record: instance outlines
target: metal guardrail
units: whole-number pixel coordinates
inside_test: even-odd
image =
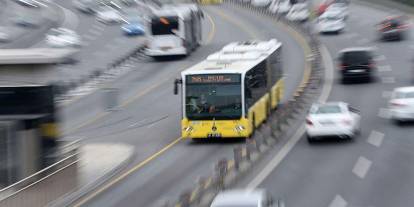
[[[276,21],[281,22],[293,29],[304,38],[311,51],[311,56],[307,58],[307,63],[310,67],[309,75],[305,75],[302,83],[297,89],[292,99],[285,103],[270,115],[267,122],[263,124],[256,132],[253,138],[247,140],[245,145],[235,147],[233,150],[233,156],[231,159],[225,158],[219,160],[214,166],[213,174],[209,177],[199,177],[194,188],[186,190],[181,193],[177,202],[172,205],[166,203],[164,207],[174,206],[175,207],[205,207],[209,206],[215,195],[221,191],[232,186],[236,181],[251,169],[256,160],[260,159],[264,154],[281,140],[286,134],[290,125],[303,119],[304,113],[310,105],[316,98],[322,82],[323,68],[321,64],[321,55],[319,51],[320,43],[316,35],[312,32],[311,28],[297,22],[290,22],[282,16],[276,15],[271,13],[267,10],[253,7],[249,4],[245,4],[240,1],[234,0],[227,0],[226,3],[237,6],[270,18]]]
[[[67,193],[77,187],[77,170],[78,154],[77,149],[80,141],[75,141],[63,146],[64,153],[70,154],[59,161],[24,179],[23,179],[16,183],[0,190],[0,207],[17,207],[32,206],[30,207],[44,206],[48,203]]]

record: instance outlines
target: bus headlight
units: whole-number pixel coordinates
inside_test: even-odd
[[[183,130],[188,133],[192,131],[193,131],[193,127],[189,126],[188,127],[184,127]]]
[[[245,130],[245,127],[241,125],[237,125],[235,128],[235,130],[239,132]]]

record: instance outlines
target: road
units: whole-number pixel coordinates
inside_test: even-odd
[[[193,143],[188,140],[181,140],[179,136],[180,110],[179,97],[172,94],[173,82],[174,78],[178,77],[179,72],[201,60],[231,41],[242,41],[252,39],[263,39],[276,38],[283,43],[283,62],[286,74],[286,94],[292,94],[302,78],[305,58],[302,47],[298,44],[296,39],[284,29],[268,19],[263,19],[244,11],[225,6],[217,7],[203,7],[208,17],[203,25],[206,36],[205,44],[189,57],[181,60],[161,62],[144,62],[136,66],[134,70],[114,82],[112,86],[120,89],[122,103],[120,109],[110,113],[102,112],[102,107],[96,105],[102,98],[99,91],[73,104],[78,105],[77,110],[65,113],[67,120],[72,120],[91,110],[96,114],[87,121],[77,121],[78,125],[65,124],[68,141],[79,137],[84,138],[84,143],[119,142],[130,144],[136,147],[136,153],[133,163],[128,167],[128,171],[111,183],[100,188],[89,196],[80,200],[75,206],[138,206],[155,207],[166,201],[176,201],[179,192],[193,186],[198,176],[208,176],[212,171],[212,165],[220,158],[230,156],[235,145],[242,144],[242,142],[225,142]],[[92,104],[97,107],[90,108],[88,104]]]
[[[414,185],[414,168],[412,164],[414,160],[414,142],[412,135],[414,131],[412,124],[397,126],[390,120],[386,109],[391,90],[396,87],[412,85],[413,77],[412,65],[414,38],[412,29],[409,39],[399,42],[381,42],[377,40],[374,26],[378,21],[395,12],[390,9],[354,2],[350,8],[351,12],[346,31],[338,36],[334,35],[321,36],[321,40],[327,47],[333,58],[342,48],[357,46],[368,46],[377,48],[377,65],[378,69],[377,80],[371,83],[341,84],[338,78],[338,73],[335,73],[335,79],[329,101],[344,101],[361,110],[362,124],[362,133],[353,141],[347,142],[327,141],[310,145],[303,136],[280,163],[274,165],[274,170],[259,183],[250,183],[250,187],[267,188],[274,196],[284,198],[287,206],[298,207],[329,207],[362,206],[377,207],[400,206],[412,206],[414,202],[412,186]],[[251,181],[257,175],[253,175],[245,181]]]
[[[123,35],[121,30],[120,25],[106,25],[97,21],[93,15],[83,14],[73,8],[72,1],[57,0],[50,3],[49,8],[53,8],[60,13],[62,20],[58,26],[65,27],[76,31],[82,38],[84,44],[76,58],[78,62],[74,64],[50,65],[46,65],[25,67],[3,67],[0,71],[1,81],[3,84],[18,83],[40,84],[59,83],[77,83],[81,78],[86,78],[95,71],[104,71],[109,65],[135,48],[144,43],[142,37],[133,37],[129,38]],[[19,41],[11,42],[12,46],[8,46],[8,48],[18,48],[31,46],[38,47],[44,47],[45,45],[42,41],[46,30],[36,35],[31,35],[27,41],[31,42],[30,46]]]

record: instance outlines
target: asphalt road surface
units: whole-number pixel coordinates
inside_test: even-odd
[[[223,5],[219,6],[203,7],[207,17],[203,23],[205,38],[205,44],[190,56],[184,59],[160,62],[144,61],[136,65],[133,71],[115,81],[110,87],[118,88],[121,92],[119,109],[111,112],[104,112],[102,100],[102,92],[97,92],[79,100],[64,108],[62,114],[67,141],[83,137],[85,143],[119,142],[130,144],[136,147],[136,155],[134,161],[128,168],[131,173],[124,174],[125,178],[120,181],[99,189],[90,195],[80,200],[75,206],[138,206],[155,207],[166,201],[175,201],[181,191],[192,187],[198,176],[207,176],[211,174],[213,165],[219,158],[231,156],[233,147],[244,142],[223,142],[193,143],[189,140],[180,140],[180,98],[172,94],[174,78],[179,77],[179,72],[200,61],[208,55],[218,50],[228,43],[234,41],[241,41],[253,39],[266,39],[275,38],[283,43],[283,62],[286,80],[286,93],[288,98],[302,79],[305,59],[303,49],[292,34],[270,20],[255,15],[248,12]]]
[[[371,207],[412,206],[414,202],[412,185],[414,185],[413,151],[414,143],[413,137],[414,129],[412,124],[398,126],[390,120],[386,109],[391,90],[396,87],[412,85],[413,77],[412,65],[414,38],[412,29],[408,38],[400,42],[382,42],[378,40],[374,25],[389,15],[399,13],[393,10],[365,4],[353,3],[350,8],[350,14],[345,32],[339,35],[324,35],[320,38],[334,58],[338,51],[346,47],[365,46],[376,48],[378,73],[375,81],[370,83],[341,84],[335,67],[335,79],[329,101],[345,101],[361,111],[362,122],[362,133],[352,141],[346,142],[331,141],[321,142],[310,145],[303,136],[287,155],[258,186],[254,184],[249,187],[267,188],[276,197],[283,197],[288,207],[355,207]],[[249,178],[253,180],[256,175]]]

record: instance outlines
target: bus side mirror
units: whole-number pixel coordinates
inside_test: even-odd
[[[182,80],[180,79],[175,79],[174,84],[174,95],[177,95],[178,93],[178,84],[182,84]]]

